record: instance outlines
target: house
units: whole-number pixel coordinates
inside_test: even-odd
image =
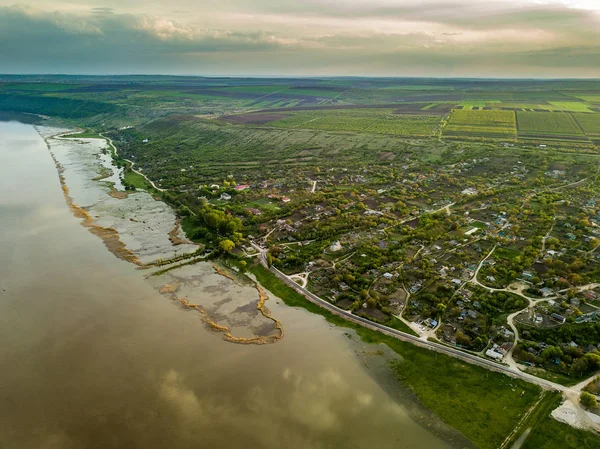
[[[345,283],[343,282],[339,284],[339,288],[343,291],[346,291],[350,289],[350,287]]]
[[[232,199],[231,195],[230,195],[226,193],[222,193],[220,197],[221,201],[222,200],[228,201]]]
[[[500,361],[504,358],[504,354],[500,352],[501,350],[496,344],[492,349],[488,349],[485,354],[486,356],[498,361]]]
[[[388,280],[394,279],[393,278],[393,274],[392,274],[388,272],[387,272],[383,274],[383,277]]]
[[[286,198],[285,196],[280,199],[285,203],[292,201],[287,197]]]
[[[330,246],[329,250],[333,252],[340,251],[342,248],[342,246],[339,240],[335,242]]]
[[[254,208],[248,208],[247,210],[253,214],[256,215],[260,215],[263,213],[259,210]]]
[[[545,287],[541,289],[540,290],[540,291],[543,297],[547,297],[551,295],[553,293],[552,289],[548,288],[549,287]]]
[[[209,187],[212,189],[220,189],[220,186],[217,184],[213,184]]]
[[[143,139],[142,143],[148,143],[149,141],[147,138],[145,139]]]
[[[495,282],[496,280],[497,279],[493,276],[487,276],[487,280],[490,282]]]
[[[235,187],[235,190],[238,191],[242,191],[248,189],[249,189],[250,186],[246,184],[242,184],[244,185],[239,185]]]

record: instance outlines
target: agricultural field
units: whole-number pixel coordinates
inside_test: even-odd
[[[584,132],[589,136],[600,136],[600,113],[591,114],[581,113],[574,113],[572,115],[579,125]]]
[[[531,138],[540,140],[546,138],[551,139],[580,140],[587,140],[578,124],[570,113],[562,112],[539,112],[517,111],[518,134],[520,138],[530,139]]]
[[[294,112],[285,118],[268,123],[276,127],[323,130],[328,131],[338,131],[359,132],[405,136],[428,136],[432,134],[440,121],[439,116],[429,115],[408,115],[395,113],[394,109],[347,109],[341,110]]]
[[[461,136],[468,137],[478,137],[507,138],[516,136],[516,124],[514,112],[497,110],[490,111],[486,110],[453,110],[449,118],[447,126],[443,129],[443,135],[451,137]]]

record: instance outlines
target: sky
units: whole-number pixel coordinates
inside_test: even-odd
[[[124,74],[229,75],[269,76],[417,76],[440,77],[587,77],[600,78],[600,0],[227,0],[77,0],[33,0],[22,3],[0,0],[0,73]]]

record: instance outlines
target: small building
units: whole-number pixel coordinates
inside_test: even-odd
[[[556,313],[552,313],[551,315],[551,319],[559,323],[559,324],[563,324],[566,322],[566,318]]]
[[[249,189],[250,186],[246,184],[242,184],[244,185],[239,185],[235,187],[235,190],[239,191],[243,191],[244,190]]]
[[[339,240],[335,242],[330,246],[329,250],[333,252],[340,251],[342,248],[342,246]]]
[[[547,287],[543,287],[545,288],[540,289],[540,291],[543,297],[547,297],[551,295],[553,292],[553,290]]]
[[[486,356],[498,361],[501,361],[504,357],[504,355],[492,349],[488,349],[485,354]]]
[[[282,202],[286,203],[291,201],[290,198],[284,196],[284,197],[281,198]]]
[[[383,276],[384,278],[389,280],[393,279],[393,274],[392,274],[388,272],[384,273]]]
[[[222,200],[228,201],[232,199],[231,195],[230,195],[226,193],[222,193],[220,197],[221,201]]]

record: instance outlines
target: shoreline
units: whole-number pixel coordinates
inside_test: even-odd
[[[366,327],[356,323],[351,323],[342,317],[337,317],[342,323],[336,322],[325,315],[333,313],[312,302],[312,304],[319,308],[320,312],[316,312],[326,317],[326,319],[340,327],[349,327],[354,329],[359,337],[366,343],[373,341],[380,341],[384,343],[396,352],[402,355],[402,351],[393,348],[394,345],[385,340],[388,338],[396,338],[381,332],[381,330]],[[425,409],[428,410],[458,432],[462,432],[456,425],[448,421],[448,419],[441,413],[433,407],[430,406],[422,400],[422,395],[408,382],[401,381],[402,384],[408,389],[413,392]],[[274,273],[265,268],[269,275],[275,280],[283,283],[283,280],[279,279]],[[224,332],[225,327],[214,323],[216,327],[212,326],[210,323],[206,323],[214,329]],[[185,299],[185,304],[180,301],[185,307],[191,308],[195,308],[196,305],[191,305]],[[427,353],[429,358],[432,356],[431,351],[423,351],[423,347],[417,350]],[[269,287],[263,281],[259,280],[258,281],[261,285],[268,289]],[[279,297],[287,304],[287,302],[283,296],[278,293],[274,293]],[[489,372],[489,367],[478,366],[483,370]],[[309,302],[309,299],[302,295],[305,302]],[[300,305],[312,312],[314,311],[307,307]],[[508,373],[504,372],[503,375],[509,375]],[[360,326],[360,330],[355,328]],[[288,286],[285,287],[292,289]],[[374,336],[370,334],[376,334]],[[406,342],[401,343],[406,344]]]
[[[135,264],[140,269],[145,269],[157,266],[172,265],[158,272],[162,273],[189,264],[206,261],[206,257],[196,258],[195,253],[185,254],[166,261],[159,259],[146,263],[142,263],[136,254],[127,248],[126,244],[121,241],[119,233],[116,229],[104,227],[97,224],[89,213],[83,208],[75,203],[69,192],[66,180],[63,174],[65,170],[54,154],[48,139],[56,138],[66,140],[62,136],[72,134],[63,132],[44,137],[36,127],[35,129],[43,140],[57,170],[63,196],[68,207],[74,217],[82,220],[80,224],[102,240],[107,249],[119,259]],[[261,315],[274,323],[274,327],[279,335],[249,337],[239,337],[232,334],[229,327],[216,323],[200,305],[192,303],[184,298],[180,298],[173,294],[171,299],[180,303],[184,308],[197,310],[200,314],[204,323],[214,330],[225,333],[223,339],[231,343],[244,344],[254,344],[261,345],[275,343],[283,338],[284,332],[281,322],[270,314],[269,310],[265,305],[265,301],[269,298],[257,282],[253,284],[259,295],[257,308]],[[175,226],[168,234],[169,240],[174,247],[188,241],[178,237],[174,232],[179,230],[180,220],[175,216]],[[213,268],[217,274],[224,277],[237,284],[235,278],[213,263]],[[128,194],[122,195],[116,194],[114,188],[107,192],[109,196],[118,199],[126,198]],[[174,265],[180,260],[192,259],[179,265]],[[110,139],[102,137],[108,143]]]

